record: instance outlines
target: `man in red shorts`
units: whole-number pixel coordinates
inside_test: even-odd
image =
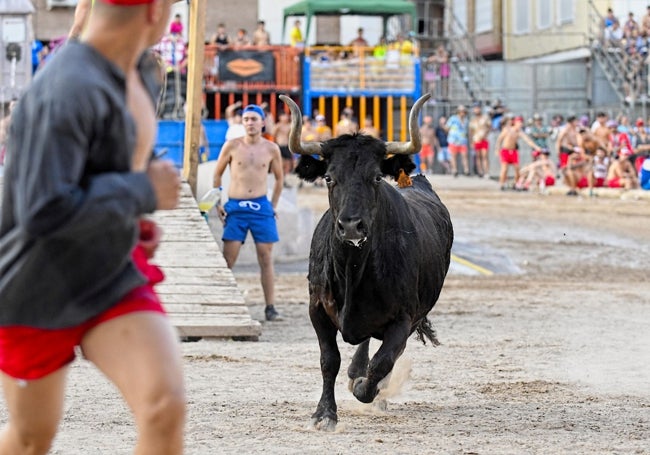
[[[156,135],[155,102],[159,92],[158,70],[144,51],[159,40],[167,26],[172,0],[96,0],[82,41],[69,41],[21,97],[12,120],[0,220],[0,370],[9,419],[0,435],[0,454],[48,453],[63,414],[66,376],[76,347],[118,388],[133,413],[138,433],[136,453],[175,454],[182,453],[185,401],[181,358],[176,334],[152,286],[163,277],[159,270],[147,262],[161,236],[158,228],[140,218],[157,209],[172,209],[178,203],[180,180],[172,163],[149,159]],[[135,246],[138,235],[143,241]]]
[[[501,165],[499,180],[501,190],[505,190],[508,188],[506,184],[508,170],[511,165],[514,169],[514,184],[520,179],[519,168],[518,140],[522,139],[536,151],[538,146],[522,131],[523,121],[523,117],[517,117],[513,119],[509,117],[506,119],[501,132],[497,138],[495,144],[495,150],[497,155],[500,159]]]

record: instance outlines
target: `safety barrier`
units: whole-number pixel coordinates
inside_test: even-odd
[[[178,169],[182,168],[184,155],[184,142],[185,122],[173,120],[160,120],[158,123],[158,129],[156,143],[154,149],[156,155],[161,155],[166,159],[172,160]],[[208,144],[207,150],[200,156],[200,162],[216,160],[222,147],[225,142],[225,137],[228,126],[226,121],[203,120],[202,124]]]

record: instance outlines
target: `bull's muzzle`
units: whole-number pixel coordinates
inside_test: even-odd
[[[348,218],[339,218],[337,221],[337,229],[339,237],[344,241],[352,244],[357,247],[359,247],[364,243],[367,238],[367,234],[365,225],[361,219],[352,217]]]

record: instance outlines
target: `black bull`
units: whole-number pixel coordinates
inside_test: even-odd
[[[309,266],[310,317],[319,341],[323,388],[320,400],[311,421],[319,429],[333,430],[338,420],[334,389],[341,359],[336,339],[339,330],[344,341],[359,346],[348,369],[352,392],[357,399],[366,403],[371,403],[379,392],[378,383],[392,371],[395,362],[404,351],[408,338],[415,332],[423,342],[427,339],[437,345],[435,333],[427,317],[437,300],[449,267],[453,230],[448,211],[424,176],[414,176],[409,187],[397,188],[384,180],[384,176],[404,179],[415,167],[409,155],[421,149],[416,117],[426,97],[420,98],[412,110],[410,126],[411,142],[406,144],[387,143],[362,134],[342,136],[320,144],[301,144],[298,135],[301,117],[298,107],[285,97],[281,98],[291,106],[293,123],[290,145],[293,152],[303,154],[295,171],[300,178],[309,181],[322,177],[327,185],[330,206],[317,225],[312,239]],[[382,344],[370,361],[368,350],[370,338],[382,339]],[[312,153],[319,153],[320,159],[312,157]],[[387,151],[397,153],[387,157]]]

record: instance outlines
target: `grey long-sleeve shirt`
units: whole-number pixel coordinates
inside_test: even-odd
[[[126,107],[126,85],[124,73],[91,47],[80,42],[70,42],[40,71],[13,111],[5,172],[0,224],[0,326],[23,325],[44,328],[65,328],[81,323],[115,305],[127,292],[146,282],[132,262],[130,253],[136,241],[138,217],[155,210],[155,194],[146,174],[129,171],[136,138],[135,124]],[[158,90],[151,71],[145,69],[142,59],[140,73],[154,100]]]

